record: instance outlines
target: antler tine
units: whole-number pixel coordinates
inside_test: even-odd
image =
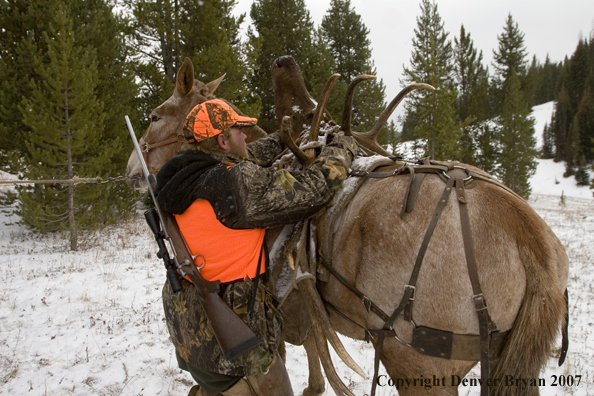
[[[316,108],[311,125],[309,141],[314,141],[318,139],[319,129],[322,116],[324,111],[325,105],[329,97],[331,89],[335,81],[341,74],[335,73],[329,78],[324,87]]]
[[[381,155],[392,157],[393,155],[384,150],[377,142],[377,136],[395,109],[397,107],[407,94],[417,89],[426,89],[431,91],[435,91],[434,87],[428,84],[422,83],[414,83],[402,89],[399,93],[382,113],[371,130],[365,133],[352,132],[357,141],[364,147]]]
[[[347,89],[344,106],[342,120],[342,124],[341,128],[346,136],[352,136],[351,129],[352,103],[356,86],[363,81],[376,79],[376,76],[365,74],[358,76],[352,80]]]
[[[308,166],[312,161],[295,143],[291,136],[291,116],[284,116],[282,120],[280,132],[280,137],[283,142],[294,154],[303,165],[304,168]]]
[[[310,333],[314,338],[317,351],[323,368],[327,378],[336,395],[347,396],[354,396],[351,390],[346,386],[337,373],[332,360],[325,335],[324,329],[316,308],[309,301],[305,303],[311,322],[312,328]],[[303,281],[306,298],[311,298],[312,294],[318,293],[312,279],[308,279]],[[356,363],[352,362],[357,366]],[[364,372],[363,377],[365,378]]]

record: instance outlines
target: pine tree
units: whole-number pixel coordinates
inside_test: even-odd
[[[542,158],[547,159],[551,159],[555,157],[555,138],[553,130],[552,125],[546,124],[543,130],[543,149]]]
[[[342,87],[335,90],[332,95],[334,107],[327,106],[336,120],[341,120],[342,116],[346,86],[356,77],[363,74],[377,75],[372,58],[371,42],[368,37],[369,30],[362,21],[360,15],[356,13],[349,0],[332,0],[326,14],[323,18],[320,29],[323,38],[328,44],[334,60],[335,66],[334,70],[341,75],[341,79],[344,83]],[[353,100],[352,119],[352,124],[358,131],[365,131],[371,129],[386,105],[385,100],[385,87],[382,80],[374,80],[363,83],[359,88]],[[380,134],[380,138],[384,139],[384,143],[395,143],[395,131],[393,125],[389,123]]]
[[[124,116],[128,115],[134,121],[133,126],[139,126],[136,122],[140,117],[137,100],[139,88],[135,81],[134,65],[130,60],[131,50],[126,43],[126,35],[129,31],[128,22],[124,17],[114,14],[109,1],[103,0],[70,0],[70,14],[73,22],[76,44],[83,46],[90,45],[96,53],[98,80],[96,91],[97,99],[104,103],[104,123],[103,135],[107,141],[119,141],[119,148],[114,156],[111,164],[105,164],[110,170],[110,176],[123,175],[132,147],[125,127]],[[131,190],[122,183],[122,188],[117,194],[123,194],[124,190]]]
[[[499,163],[496,173],[502,180],[506,184],[520,195],[526,198],[530,195],[529,177],[535,172],[536,166],[535,157],[537,153],[534,135],[534,120],[530,116],[533,93],[529,82],[526,77],[526,52],[523,41],[524,36],[510,14],[504,27],[504,31],[499,37],[499,52],[494,52],[494,62],[495,74],[492,79],[496,92],[502,100],[500,116],[496,120],[497,126],[498,144],[500,152]]]
[[[530,116],[531,109],[521,90],[521,86],[518,75],[511,74],[505,84],[507,88],[502,113],[498,120],[498,130],[499,142],[501,151],[499,157],[500,166],[497,170],[497,174],[504,183],[524,198],[528,198],[531,192],[529,178],[535,173],[536,167],[535,157],[537,153],[534,135],[534,120]]]
[[[566,170],[563,176],[568,177],[575,175],[578,166],[579,158],[579,126],[574,116],[574,120],[570,124],[567,138],[564,151],[566,156],[565,161]]]
[[[102,102],[98,100],[95,92],[98,82],[98,72],[94,49],[75,45],[75,35],[67,8],[61,3],[57,3],[58,7],[54,15],[56,28],[50,23],[49,32],[42,33],[47,45],[48,64],[44,63],[41,55],[34,58],[35,69],[41,80],[31,80],[31,98],[23,98],[19,107],[24,122],[31,130],[25,137],[27,153],[23,158],[23,177],[30,179],[71,179],[76,176],[81,178],[105,175],[103,169],[117,150],[118,142],[102,141],[102,135],[104,118]],[[78,250],[78,230],[97,223],[97,213],[104,213],[109,205],[106,198],[108,186],[87,184],[76,185],[47,184],[28,188],[19,188],[19,203],[18,213],[24,222],[42,231],[70,230],[70,250]]]
[[[462,129],[459,123],[455,108],[456,104],[456,96],[453,67],[453,52],[451,43],[448,39],[435,2],[430,3],[429,0],[421,0],[421,16],[417,17],[417,26],[413,40],[413,50],[410,68],[405,68],[403,83],[423,82],[433,85],[437,91],[429,93],[413,93],[405,108],[406,112],[406,120],[403,125],[403,135],[409,138],[425,138],[428,142],[428,155],[435,159],[459,159],[459,147],[458,143],[462,135]]]
[[[331,0],[330,6],[322,20],[321,27],[322,35],[328,42],[336,64],[336,72],[341,74],[341,76],[348,84],[356,77],[361,74],[369,73],[371,67],[370,63],[371,57],[371,42],[368,37],[369,30],[362,21],[360,17],[351,6],[350,0]]]
[[[454,52],[455,64],[454,72],[458,89],[457,110],[459,121],[464,124],[463,135],[461,139],[461,161],[467,163],[476,164],[475,152],[477,125],[487,118],[488,96],[488,71],[482,64],[482,51],[478,53],[468,32],[467,34],[462,24],[459,38],[454,38],[455,46]]]
[[[494,114],[501,114],[505,94],[508,90],[507,84],[513,75],[517,76],[522,83],[525,78],[527,70],[527,51],[524,42],[524,33],[520,31],[518,24],[513,19],[509,13],[504,28],[504,32],[498,36],[498,50],[493,51],[493,61],[494,73],[492,81],[493,108]],[[526,87],[522,86],[522,89]]]
[[[69,0],[71,17],[73,22],[76,45],[92,47],[96,54],[97,74],[98,81],[95,91],[98,100],[103,103],[103,129],[101,133],[103,137],[100,143],[112,145],[113,149],[110,160],[102,165],[102,175],[116,177],[124,174],[132,147],[125,125],[124,116],[128,114],[135,129],[139,131],[141,114],[138,104],[139,87],[136,82],[134,64],[131,60],[131,50],[126,41],[129,32],[128,21],[123,17],[112,12],[112,6],[110,0]],[[127,216],[135,210],[135,203],[138,199],[138,193],[131,189],[123,182],[109,184],[104,190],[109,207],[103,212],[96,212],[98,222],[111,223]]]
[[[211,0],[207,1],[183,0],[125,0],[124,2],[133,14],[132,27],[135,32],[133,39],[135,53],[139,54],[137,72],[142,81],[142,109],[145,114],[168,98],[173,90],[175,82],[175,75],[186,56],[192,60],[197,78],[204,82],[213,80],[226,73],[225,81],[217,90],[217,95],[231,101],[240,107],[245,113],[252,113],[258,109],[247,105],[251,95],[246,87],[247,66],[239,36],[240,26],[244,19],[244,14],[236,17],[231,14],[236,4],[235,0]]]
[[[271,70],[272,63],[278,56],[291,55],[296,60],[300,67],[308,90],[315,98],[320,89],[312,84],[321,84],[322,76],[325,76],[324,81],[332,74],[332,69],[322,70],[328,67],[329,63],[325,61],[326,52],[322,43],[317,40],[313,22],[303,0],[255,0],[251,7],[250,14],[253,24],[248,30],[248,52],[251,56],[250,63],[253,67],[249,85],[251,92],[261,102],[261,110],[259,118],[259,124],[265,130],[269,132],[277,130],[277,122],[275,117]]]
[[[558,91],[558,82],[561,71],[563,67],[562,63],[556,64],[551,61],[548,53],[544,64],[537,67],[538,80],[539,82],[536,87],[535,92],[534,104],[537,105],[549,102],[554,100]]]
[[[590,177],[587,169],[588,165],[585,157],[583,156],[582,156],[579,162],[575,175],[575,179],[578,185],[586,186],[590,185]]]
[[[571,113],[569,97],[565,86],[563,85],[557,97],[556,109],[553,116],[552,125],[553,131],[555,138],[555,144],[556,150],[555,161],[565,161],[569,156],[567,146],[571,143],[568,142],[569,136],[570,123],[572,118]]]
[[[581,39],[579,41],[575,51],[571,58],[566,79],[566,86],[572,112],[572,117],[576,113],[586,89],[588,79],[592,72],[592,66],[594,62],[591,58],[588,41]]]
[[[478,53],[468,32],[467,34],[462,24],[460,32],[460,38],[454,38],[455,46],[454,54],[455,58],[455,67],[454,71],[459,93],[457,102],[459,118],[463,121],[470,117],[474,118],[477,121],[481,121],[487,118],[486,110],[488,99],[488,70],[482,65],[483,56],[482,51]]]
[[[103,175],[113,177],[121,175],[125,169],[131,147],[123,119],[126,114],[133,120],[139,119],[136,96],[138,91],[132,65],[128,59],[129,51],[125,41],[126,20],[112,13],[112,7],[107,0],[68,0],[60,2],[45,0],[7,0],[0,9],[0,37],[2,50],[0,54],[0,135],[1,147],[11,154],[10,168],[15,172],[22,170],[20,160],[27,152],[25,136],[32,130],[23,120],[23,116],[19,108],[22,98],[31,98],[34,85],[29,84],[32,79],[39,85],[42,81],[36,63],[49,63],[47,44],[42,33],[47,32],[59,5],[72,18],[75,46],[89,46],[93,48],[97,65],[98,80],[95,91],[98,100],[104,103],[102,130],[97,132],[104,137],[105,144],[114,143],[112,159],[103,165]],[[104,212],[95,212],[99,222],[113,221],[120,216],[126,216],[132,211],[137,195],[123,183],[110,183],[107,197],[110,208]]]
[[[23,96],[28,98],[31,94],[29,84],[30,79],[40,79],[33,68],[33,59],[45,50],[46,46],[41,33],[47,29],[48,24],[55,7],[55,2],[51,0],[5,0],[0,7],[0,141],[0,167],[8,170],[9,162],[9,154],[16,151],[16,156],[21,157],[25,149],[22,133],[28,129],[22,122],[22,116],[17,108]]]
[[[470,126],[471,133],[476,143],[476,150],[474,160],[472,164],[489,173],[494,174],[498,166],[498,160],[500,152],[498,145],[498,143],[496,128],[491,121],[484,121]]]
[[[535,55],[534,55],[530,64],[528,68],[525,76],[522,81],[522,90],[526,98],[531,106],[536,106],[536,99],[535,97],[537,88],[541,82],[542,76],[540,72],[540,65]]]
[[[574,174],[582,159],[588,162],[593,159],[591,139],[594,135],[592,128],[592,96],[591,92],[594,92],[594,59],[593,50],[594,46],[586,40],[580,40],[573,55],[570,59],[566,59],[558,79],[561,86],[556,98],[557,102],[553,127],[557,150],[556,161],[566,161],[566,175],[569,176]]]
[[[594,96],[592,91],[588,86],[584,93],[576,114],[574,122],[576,123],[579,131],[579,147],[578,154],[579,158],[583,158],[585,162],[592,162],[594,159]]]

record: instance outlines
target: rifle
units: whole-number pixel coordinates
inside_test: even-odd
[[[213,333],[227,360],[232,360],[258,345],[260,341],[253,331],[244,323],[222,299],[219,294],[219,281],[208,281],[203,278],[194,262],[194,257],[191,253],[181,233],[173,215],[161,209],[154,195],[154,188],[156,184],[155,175],[150,174],[127,114],[125,120],[137,154],[141,164],[155,208],[145,211],[145,218],[156,239],[159,249],[157,256],[163,259],[167,270],[167,278],[174,293],[179,292],[182,288],[180,283],[178,271],[183,276],[188,276],[198,291],[198,299],[204,310],[206,316],[212,327]],[[170,257],[165,241],[165,239],[168,243],[174,258]]]

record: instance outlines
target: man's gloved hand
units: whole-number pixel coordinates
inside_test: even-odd
[[[314,161],[313,166],[318,169],[323,173],[329,188],[334,192],[338,191],[343,182],[348,175],[351,163],[357,154],[358,150],[358,145],[354,138],[349,136],[344,136],[344,132],[339,132],[334,134],[332,142],[323,147],[321,154]]]
[[[345,136],[343,131],[341,131],[333,135],[332,142],[327,145],[330,146],[339,147],[348,151],[350,155],[352,161],[356,157],[359,148],[357,143],[354,137],[350,136]]]

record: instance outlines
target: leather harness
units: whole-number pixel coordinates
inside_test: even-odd
[[[480,286],[472,241],[465,189],[465,183],[477,178],[496,184],[510,190],[495,180],[450,163],[425,160],[422,165],[401,167],[391,172],[370,172],[358,170],[351,171],[352,176],[375,178],[384,178],[406,173],[411,174],[400,217],[413,210],[417,194],[427,173],[437,174],[445,181],[446,185],[424,237],[409,282],[404,287],[404,294],[399,304],[392,314],[388,315],[359,290],[352,285],[325,260],[321,260],[322,265],[335,277],[361,300],[368,311],[372,311],[385,322],[382,329],[367,329],[357,323],[330,304],[326,302],[327,306],[339,315],[365,331],[366,342],[371,337],[376,338],[374,366],[374,375],[371,392],[371,396],[375,396],[382,345],[386,337],[393,337],[399,342],[427,355],[449,359],[475,360],[477,349],[473,347],[479,341],[478,349],[481,365],[481,396],[488,396],[489,363],[491,358],[497,358],[507,338],[507,332],[500,333],[489,315],[487,305]],[[456,189],[460,212],[461,224],[465,255],[473,293],[472,297],[479,320],[479,336],[458,334],[416,325],[412,319],[417,280],[426,251],[441,214],[447,203],[453,189]],[[411,346],[399,339],[393,327],[394,320],[401,315],[413,324],[413,341]]]
[[[153,149],[169,145],[176,143],[179,143],[181,149],[181,145],[185,142],[185,138],[183,134],[178,132],[177,135],[161,141],[153,143],[148,143],[144,140],[144,136],[139,139],[139,143],[140,147],[145,163],[149,164],[148,163],[148,152]],[[179,151],[179,147],[177,151],[175,152]]]

